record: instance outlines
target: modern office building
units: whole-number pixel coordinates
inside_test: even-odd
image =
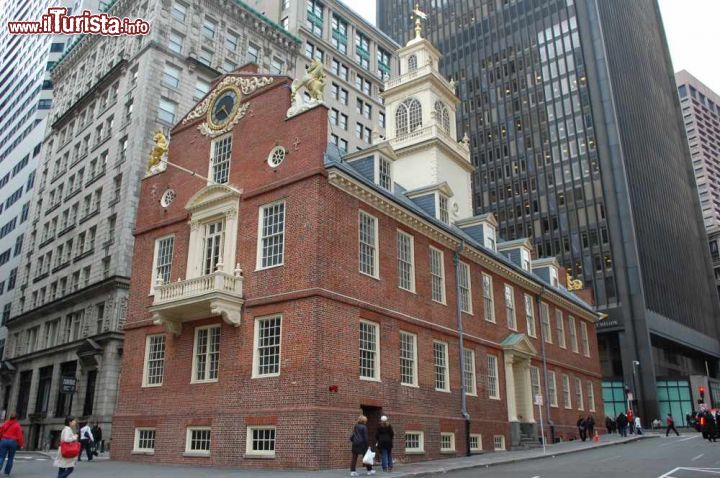
[[[91,8],[98,3],[92,0],[83,1],[9,0],[0,9],[0,24],[4,26],[0,34],[0,318],[3,324],[11,315],[11,305],[17,284],[18,268],[21,258],[24,236],[27,228],[37,164],[46,127],[46,121],[52,102],[52,82],[50,78],[50,70],[64,51],[68,38],[61,35],[11,35],[5,25],[12,20],[37,20],[51,6],[65,6],[75,11],[81,8]],[[0,359],[4,350],[6,328],[0,327]]]
[[[599,310],[610,316],[599,324],[599,341],[603,366],[606,411],[611,415],[627,407],[626,389],[639,401],[641,415],[649,420],[671,410],[680,417],[693,408],[698,376],[718,377],[718,320],[720,308],[714,286],[707,243],[666,40],[657,3],[653,0],[522,0],[511,2],[496,0],[439,2],[419,0],[420,9],[427,14],[428,36],[445,55],[441,71],[456,80],[462,104],[457,116],[459,131],[469,134],[475,167],[474,196],[476,212],[492,212],[497,215],[500,235],[507,238],[530,237],[537,256],[553,256],[593,292]],[[378,1],[378,27],[400,42],[411,36],[408,20],[415,2],[382,0]]]
[[[264,13],[301,39],[303,54],[299,56],[292,77],[300,78],[313,57],[323,62],[327,76],[326,103],[330,109],[329,139],[343,151],[350,152],[366,148],[385,135],[386,119],[381,95],[385,78],[396,75],[398,70],[396,52],[399,45],[339,0],[257,0],[252,3]]]
[[[295,62],[300,40],[241,2],[120,0],[110,3],[108,13],[120,17],[143,18],[151,22],[150,35],[137,37],[81,36],[67,48],[52,71],[55,97],[37,171],[36,196],[32,203],[11,315],[8,321],[8,343],[5,356],[10,384],[7,408],[18,411],[21,424],[27,428],[29,448],[54,447],[65,415],[95,418],[110,437],[122,352],[122,330],[126,319],[138,191],[157,128],[168,132],[171,126],[210,90],[211,83],[223,71],[251,61],[270,74],[279,74]]]
[[[388,118],[388,138],[360,151],[342,155],[326,138],[329,109],[323,104],[293,116],[288,87],[292,81],[241,70],[221,78],[207,98],[174,126],[167,158],[175,165],[142,180],[133,267],[120,392],[114,423],[114,457],[120,460],[218,466],[326,469],[348,465],[348,435],[359,414],[367,415],[371,438],[382,415],[389,415],[396,433],[394,455],[404,462],[539,445],[540,427],[533,396],[546,389],[556,437],[577,438],[577,414],[595,413],[602,383],[595,331],[598,316],[591,306],[566,290],[555,259],[531,261],[529,242],[498,240],[493,214],[473,215],[470,152],[467,141],[457,141],[455,124],[450,121],[458,102],[453,87],[438,71],[439,52],[420,36],[399,50],[400,75],[387,80],[383,96],[389,109],[405,108],[405,114]],[[215,181],[203,181],[185,172],[210,169]]]

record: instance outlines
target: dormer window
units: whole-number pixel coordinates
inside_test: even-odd
[[[449,224],[450,220],[449,213],[449,201],[448,197],[441,193],[438,193],[438,217],[443,223]]]
[[[555,267],[551,267],[550,266],[549,271],[550,282],[553,287],[558,287],[559,285],[558,276],[558,272],[556,268]]]
[[[521,249],[521,266],[523,270],[530,271],[531,269],[531,260],[529,251],[525,249]]]
[[[378,156],[378,172],[377,176],[378,180],[378,185],[382,188],[388,191],[392,191],[392,172],[391,168],[392,166],[390,161],[382,156]]]
[[[417,56],[413,54],[408,57],[408,72],[411,72],[417,70],[418,63],[417,60]]]
[[[436,101],[434,106],[436,123],[442,128],[445,132],[450,133],[450,116],[448,107],[444,103],[440,101]]]
[[[486,224],[484,227],[484,243],[485,247],[494,251],[496,250],[496,233],[495,229],[491,226]]]

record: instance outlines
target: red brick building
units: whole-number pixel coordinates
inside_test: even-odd
[[[593,308],[565,289],[555,259],[531,259],[528,241],[496,242],[493,216],[472,217],[470,161],[467,141],[456,141],[454,87],[437,72],[438,53],[426,40],[416,39],[400,50],[401,76],[385,83],[389,139],[341,158],[336,147],[327,144],[328,111],[322,104],[288,118],[290,79],[245,73],[228,74],[172,132],[167,161],[182,168],[161,167],[142,181],[120,394],[113,429],[113,457],[122,460],[272,468],[322,468],[347,466],[350,429],[361,412],[369,417],[371,432],[382,414],[388,415],[396,431],[395,456],[401,460],[422,460],[464,454],[468,445],[472,451],[510,449],[538,439],[536,395],[544,395],[543,418],[552,420],[556,437],[575,438],[577,417],[602,410],[599,365]]]

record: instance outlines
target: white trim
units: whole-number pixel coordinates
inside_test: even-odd
[[[580,332],[582,344],[583,351],[583,355],[589,358],[591,354],[590,353],[590,344],[588,332],[587,323],[580,318]]]
[[[433,379],[434,389],[437,391],[449,393],[450,391],[450,387],[449,354],[448,343],[441,341],[437,340],[433,340]],[[443,345],[444,372],[444,378],[445,388],[436,388],[436,369],[437,365],[435,359],[435,344]]]
[[[467,395],[477,397],[477,378],[475,358],[475,351],[464,346],[463,351],[464,355],[467,351],[469,353],[470,363],[471,367],[468,367],[468,357],[464,357],[464,364],[466,368],[468,368],[472,375],[472,385],[466,392]],[[466,372],[464,369],[463,373],[463,377]]]
[[[577,409],[581,411],[585,411],[584,402],[584,394],[583,390],[582,381],[579,377],[574,377],[576,391],[576,395]],[[579,397],[579,402],[577,401]]]
[[[516,303],[514,293],[514,287],[506,283],[504,285],[504,297],[506,316],[506,320],[508,329],[517,332],[517,318]],[[508,307],[508,291],[511,302],[512,308]],[[511,310],[512,312],[512,318],[507,314]]]
[[[477,445],[478,446],[474,447],[470,444],[470,451],[473,452],[478,452],[482,451],[483,447],[482,446],[482,434],[475,434],[471,433],[470,436],[470,443],[472,443],[473,438],[477,438]]]
[[[401,385],[406,386],[414,387],[418,387],[418,350],[417,343],[418,345],[417,335],[403,330],[399,330],[400,340],[400,350],[402,353],[402,336],[404,335],[410,337],[413,350],[412,351],[413,355],[412,360],[412,383],[407,383],[402,381],[402,370],[401,368],[400,381]],[[401,362],[402,364],[402,357],[400,357]]]
[[[396,244],[396,248],[397,246],[398,237],[403,236],[409,238],[410,264],[410,287],[408,290],[400,285],[400,279],[399,270],[398,271],[398,288],[412,293],[416,293],[415,266],[415,260],[414,256],[415,252],[414,245],[414,236],[400,229],[397,229]],[[399,265],[400,259],[398,254],[397,260],[399,269]]]
[[[534,303],[533,297],[529,294],[525,293],[524,296],[524,300],[526,320],[526,324],[528,336],[533,338],[537,338],[537,324],[534,312],[535,312]]]
[[[157,434],[156,429],[152,427],[139,427],[134,429],[134,433],[133,448],[131,452],[132,454],[153,455],[155,452],[155,448],[139,448],[140,438],[140,431],[152,431],[154,435],[153,438],[153,445],[155,441]]]
[[[506,451],[505,436],[503,435],[494,435],[493,438],[493,447],[494,451]]]
[[[548,371],[548,390],[549,396],[550,406],[554,408],[558,408],[558,401],[557,386],[556,373],[553,371]],[[552,387],[549,385],[552,384]]]
[[[589,410],[590,412],[594,412],[596,411],[595,402],[595,396],[594,385],[592,381],[587,381],[588,390],[587,391],[587,398]]]
[[[444,257],[444,252],[441,250],[432,246],[429,246],[430,256],[430,272],[431,300],[436,303],[446,305],[446,285]],[[433,274],[432,269],[432,263],[433,251],[439,253],[440,261],[441,294],[441,300],[439,301],[433,298],[432,287]]]
[[[541,332],[543,336],[545,343],[552,344],[553,342],[553,329],[550,317],[549,306],[546,302],[541,302],[539,307],[540,313],[540,318]],[[547,320],[546,324],[542,321],[544,316]],[[547,330],[545,330],[544,325],[547,325]],[[545,314],[542,312],[545,311]]]
[[[218,378],[212,379],[204,379],[200,380],[196,379],[197,355],[198,335],[201,330],[208,330],[216,328],[222,332],[222,326],[217,324],[194,328],[194,335],[192,364],[191,377],[191,384],[212,383],[219,381],[219,357],[218,360]],[[210,361],[206,361],[206,367],[209,367]],[[209,368],[206,371],[206,377],[208,374]],[[210,335],[208,332],[208,339]]]
[[[361,209],[360,208],[358,216],[358,271],[363,275],[377,279],[380,279],[379,266],[379,250],[380,252],[379,243],[379,221],[377,217],[372,215]],[[373,268],[374,274],[370,274],[366,272],[362,271],[362,264],[360,254],[360,245],[362,244],[360,240],[360,225],[363,215],[371,219],[374,224],[374,242],[373,247],[374,251],[373,260]]]
[[[210,431],[210,448],[211,450],[212,444],[212,431],[211,427],[205,426],[199,426],[195,427],[186,427],[186,440],[184,456],[210,457],[210,450],[193,450],[191,448],[191,440],[193,431]]]
[[[154,252],[152,264],[152,268],[149,295],[154,295],[155,284],[157,280],[156,272],[159,250],[159,243],[164,240],[171,238],[173,238],[173,249],[171,253],[171,259],[174,252],[174,242],[175,234],[170,234],[168,235],[162,236],[155,239],[154,246]],[[172,272],[172,260],[171,262],[171,274]]]
[[[566,374],[562,374],[561,379],[562,377],[562,388],[564,407],[566,409],[572,409],[572,399],[570,387],[570,377]]]
[[[577,332],[577,328],[575,319],[572,315],[568,315],[568,325],[570,337],[570,342],[571,348],[573,352],[579,354],[579,350]]]
[[[267,316],[256,317],[254,321],[254,331],[253,352],[252,371],[251,378],[255,379],[258,378],[264,378],[280,376],[280,371],[282,360],[282,327],[283,317],[281,313]],[[278,370],[276,373],[260,374],[258,370],[259,368],[259,342],[260,322],[267,320],[271,320],[279,317],[280,323],[280,334],[279,338],[280,342],[278,345],[279,349],[278,352]]]
[[[374,377],[366,377],[359,375],[360,380],[380,382],[381,381],[380,350],[380,327],[379,323],[363,319],[360,319],[360,323],[364,323],[370,325],[374,327],[375,335],[375,348],[374,373]],[[358,343],[358,353],[360,353],[359,342]]]
[[[496,323],[494,304],[493,278],[490,274],[482,273],[483,302],[484,318],[487,322]],[[488,313],[486,309],[485,300],[486,300],[485,293],[485,278],[489,278],[489,291],[490,293],[488,298],[491,306]]]
[[[256,248],[256,271],[271,269],[277,267],[285,266],[285,255],[287,251],[285,247],[286,231],[287,208],[286,199],[282,199],[258,206],[258,213],[257,241]],[[264,267],[262,266],[263,254],[262,239],[264,213],[266,209],[276,206],[282,204],[283,204],[283,219],[282,230],[283,246],[282,259],[280,263]]]
[[[406,430],[404,436],[405,454],[425,454],[424,445],[424,432],[417,430]],[[412,434],[418,435],[418,447],[414,448],[407,448],[407,436]]]
[[[219,184],[230,184],[230,173],[232,161],[232,151],[234,142],[232,136],[232,131],[227,133],[212,139],[210,146],[210,155],[208,167],[208,172],[207,176],[208,180],[207,185]],[[231,137],[230,142],[230,148],[228,162],[228,181],[225,183],[217,183],[214,179],[214,174],[213,170],[216,145],[220,142],[226,139],[227,137]],[[239,97],[236,101],[240,101]]]
[[[456,453],[455,440],[455,433],[451,432],[441,432],[440,437],[440,453]],[[451,438],[450,439],[450,448],[443,447],[443,438],[447,437]]]
[[[164,381],[165,356],[166,346],[166,339],[164,334],[151,334],[146,336],[145,348],[145,352],[143,364],[143,368],[142,387],[144,388],[159,387],[163,385]],[[150,343],[153,337],[163,337],[163,374],[160,383],[154,384],[149,384],[147,380],[148,379],[148,375],[150,347]]]
[[[555,308],[555,316],[556,320],[555,329],[558,335],[558,346],[563,349],[567,349],[567,339],[565,329],[565,325],[564,321],[563,312],[561,309]]]
[[[246,431],[246,447],[245,454],[249,456],[276,458],[277,430],[276,426],[247,426]],[[274,432],[273,441],[273,451],[255,450],[252,449],[253,445],[253,440],[252,433],[256,430],[271,430]]]
[[[491,354],[487,354],[486,358],[488,371],[487,375],[488,383],[488,399],[499,400],[501,399],[500,386],[499,369],[498,360],[498,356]],[[494,373],[495,394],[491,393],[491,387],[489,386],[490,380],[493,376]],[[493,361],[493,365],[492,370],[493,374],[489,373],[491,372],[490,363],[491,359]]]
[[[467,282],[467,301],[468,305],[467,310],[461,310],[469,315],[473,315],[473,302],[471,278],[471,270],[470,265],[459,260],[458,265],[460,272],[464,277],[463,277]],[[461,305],[462,307],[462,300]]]

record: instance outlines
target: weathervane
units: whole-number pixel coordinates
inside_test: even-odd
[[[415,39],[422,39],[421,35],[422,29],[421,20],[427,20],[427,15],[420,10],[419,4],[416,3],[415,8],[413,11],[413,16],[415,20]]]

